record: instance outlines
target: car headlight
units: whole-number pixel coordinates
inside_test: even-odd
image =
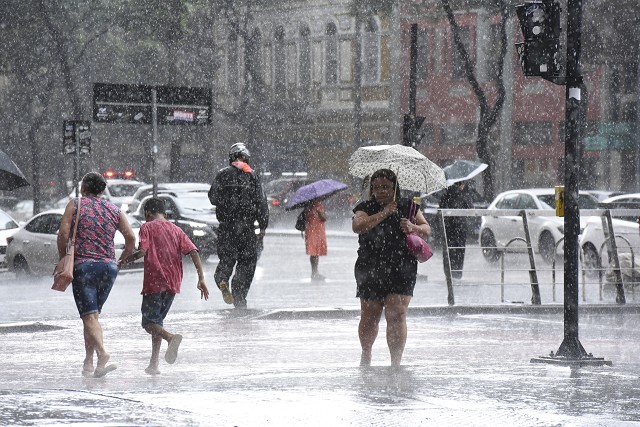
[[[564,225],[559,225],[558,227],[557,225],[557,230],[562,234],[564,234]]]
[[[208,227],[208,225],[204,223],[196,222],[192,221],[188,221],[180,220],[182,221],[177,221],[178,223],[187,225],[188,226],[195,229],[204,229]]]
[[[205,230],[199,229],[195,229],[197,230],[193,230],[193,235],[197,237],[202,237],[207,235],[208,234]]]

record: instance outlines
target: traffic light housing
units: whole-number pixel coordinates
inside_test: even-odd
[[[527,1],[522,5],[516,7],[517,15],[524,38],[524,42],[516,44],[518,56],[525,76],[539,76],[552,80],[560,75],[561,70],[560,51],[560,15],[561,9],[559,3],[551,0],[542,0],[540,1]]]
[[[422,125],[426,118],[427,117],[421,116],[416,116],[412,114],[405,114],[403,121],[403,145],[408,146],[415,148],[419,145],[424,135],[419,132]]]

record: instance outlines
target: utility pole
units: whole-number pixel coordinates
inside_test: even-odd
[[[566,77],[552,80],[556,83],[562,82],[566,85],[565,125],[564,220],[564,338],[557,352],[549,355],[531,359],[531,363],[547,363],[573,367],[601,365],[611,365],[612,363],[586,352],[579,340],[578,294],[579,282],[579,266],[578,262],[579,252],[580,215],[578,207],[578,143],[580,132],[579,126],[580,120],[582,76],[580,66],[582,14],[582,0],[568,0],[567,9],[567,44]],[[557,3],[548,0],[540,3],[549,6],[549,10],[558,9]],[[528,2],[524,5],[532,5],[533,2]]]

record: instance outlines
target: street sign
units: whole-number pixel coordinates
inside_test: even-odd
[[[91,131],[90,127],[91,123],[90,121],[63,121],[63,154],[76,154],[76,141],[78,142],[79,152],[81,154],[90,154],[91,150]]]
[[[211,123],[211,114],[212,94],[210,88],[136,85],[95,83],[93,90],[93,120],[98,123],[153,124],[153,91],[156,90],[156,104],[158,116],[157,123],[162,124],[185,125],[206,125]]]

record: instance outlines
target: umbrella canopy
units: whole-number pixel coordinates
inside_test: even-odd
[[[21,187],[30,185],[26,178],[15,163],[10,158],[7,154],[0,150],[0,190],[13,190]]]
[[[489,166],[485,163],[459,159],[450,165],[443,168],[447,181],[447,185],[451,185],[454,183],[471,179],[486,169]]]
[[[291,210],[303,207],[311,201],[320,198],[326,198],[340,191],[345,190],[348,186],[341,182],[331,179],[323,179],[304,186],[300,187],[289,200],[286,205],[285,210]]]
[[[445,175],[442,169],[413,148],[401,145],[380,145],[357,148],[349,160],[349,170],[352,175],[361,178],[368,178],[376,171],[380,169],[390,169],[397,174],[400,188],[425,193],[430,193],[447,187]]]

